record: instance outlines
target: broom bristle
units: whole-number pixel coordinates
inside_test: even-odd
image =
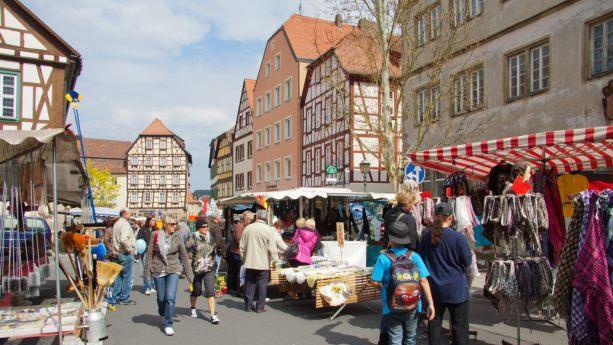
[[[113,284],[117,276],[123,268],[121,265],[114,263],[109,262],[97,261],[96,265],[97,275],[97,281],[99,285],[106,286]]]

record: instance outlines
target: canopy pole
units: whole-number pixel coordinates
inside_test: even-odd
[[[54,207],[53,220],[53,228],[54,232],[53,235],[54,241],[56,284],[56,300],[58,312],[57,326],[58,328],[58,341],[59,345],[63,344],[62,335],[62,324],[61,301],[60,273],[59,262],[60,259],[59,254],[59,240],[58,219],[57,214],[58,210],[57,185],[57,169],[56,146],[56,140],[54,137],[52,147],[52,160],[53,194],[53,203]]]

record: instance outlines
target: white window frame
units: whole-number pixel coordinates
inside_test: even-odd
[[[426,41],[426,25],[427,27],[426,13],[422,13],[417,16],[416,21],[416,37],[417,45],[420,46],[424,45]]]
[[[479,16],[482,13],[483,9],[483,0],[468,0],[469,2],[469,17],[472,18]]]
[[[471,110],[475,110],[483,108],[484,104],[485,90],[484,84],[485,80],[484,67],[480,65],[479,67],[470,71],[470,93],[469,104]]]
[[[613,46],[613,40],[609,42],[608,35],[608,26],[613,24],[613,16],[611,16],[590,24],[588,30],[589,63],[588,70],[588,77],[591,78],[608,74],[613,72],[613,65],[610,69],[607,63],[608,55],[608,51],[613,50],[613,48],[608,48]],[[600,37],[597,41],[596,28],[601,28],[602,30]],[[596,70],[596,61],[600,59],[600,69]],[[596,43],[600,43],[600,48],[596,50]]]
[[[277,181],[279,181],[281,177],[281,163],[280,159],[275,159],[273,164],[274,168],[274,179]]]
[[[262,97],[258,97],[256,100],[256,115],[257,117],[261,116],[262,112]]]
[[[291,116],[287,116],[284,120],[284,139],[287,140],[291,139],[292,137],[292,118]]]
[[[549,88],[550,48],[549,43],[547,42],[530,49],[530,92],[532,93],[544,91]]]
[[[164,174],[160,175],[160,186],[166,186],[167,182],[166,180],[166,176],[167,175]]]
[[[172,175],[172,185],[176,185],[174,186],[180,185],[180,175],[176,174],[174,175]]]
[[[264,130],[264,145],[267,147],[271,145],[271,126],[267,126]]]
[[[146,174],[145,177],[145,185],[150,186],[152,183],[152,175],[150,174]]]
[[[291,169],[292,167],[292,157],[290,156],[285,156],[284,159],[284,175],[285,179],[291,179],[292,175]]]
[[[158,195],[158,202],[162,203],[166,203],[166,193],[164,192],[159,192]]]
[[[271,64],[270,60],[268,60],[265,65],[265,76],[268,77],[270,76],[271,72]]]
[[[284,100],[287,101],[291,100],[292,96],[292,78],[290,77],[284,81]]]
[[[417,91],[416,103],[417,113],[417,123],[420,124],[424,122],[425,118],[427,94],[427,88],[425,88]]]
[[[253,140],[249,140],[247,143],[247,157],[248,159],[252,157],[253,155]]]
[[[131,191],[129,197],[130,203],[137,203],[138,201],[138,193],[135,191]]]
[[[439,3],[433,7],[429,10],[429,36],[430,40],[434,40],[440,36],[442,25],[442,17],[441,19],[442,8],[440,3]]]
[[[265,93],[265,101],[264,99],[265,112],[269,112],[271,109],[272,102],[271,97],[271,92],[269,91]]]
[[[145,156],[145,166],[149,166],[149,167],[153,165],[153,161],[152,156]]]
[[[465,72],[464,72],[454,78],[453,96],[454,114],[457,115],[465,113],[467,110],[467,90],[468,84],[467,77]]]
[[[271,163],[270,161],[266,161],[264,165],[264,181],[266,182],[270,182],[271,176]]]
[[[162,151],[163,150],[167,149],[167,142],[166,138],[160,138],[159,141],[159,147]]]
[[[274,68],[275,70],[279,70],[281,65],[281,58],[280,53],[277,53],[274,58]]]
[[[144,199],[143,197],[144,203],[152,203],[152,196],[150,192],[144,192]]]
[[[7,120],[19,120],[19,105],[21,85],[19,75],[19,73],[11,71],[0,70],[0,83],[1,81],[0,90],[0,104],[2,107],[0,110],[0,119]],[[4,100],[8,100],[12,101],[12,106],[4,105]],[[12,89],[12,93],[4,93],[5,88],[8,89]],[[5,84],[5,78],[7,82],[11,79],[11,82]]]
[[[274,87],[274,106],[277,107],[281,105],[281,86],[280,84]]]
[[[131,174],[133,175],[130,175],[130,185],[138,185],[139,176],[135,174]]]
[[[441,115],[440,112],[441,110],[440,87],[439,85],[435,85],[429,88],[429,95],[430,97],[428,106],[432,106],[433,103],[435,103],[432,112],[432,119],[439,119]]]
[[[131,156],[130,157],[130,165],[134,166],[138,166],[139,164],[139,157],[135,155]]]
[[[256,167],[256,176],[255,180],[256,184],[258,184],[262,182],[262,164],[257,164]]]
[[[258,130],[256,133],[256,150],[260,150],[262,148],[263,140],[263,135],[262,130]]]
[[[167,165],[167,157],[165,156],[160,156],[159,162],[159,166],[164,167]]]
[[[253,173],[252,171],[248,171],[246,175],[247,185],[247,189],[252,189],[253,183]],[[251,176],[251,180],[250,178]]]
[[[274,123],[274,143],[277,144],[281,142],[282,135],[281,132],[281,121],[278,121]]]
[[[508,91],[507,100],[513,100],[518,99],[526,96],[525,90],[527,81],[526,60],[526,54],[525,50],[507,57],[508,63],[507,75],[508,83]]]
[[[467,18],[467,15],[466,0],[452,0],[453,12],[453,22],[454,26],[458,26],[466,22]]]
[[[145,138],[145,149],[153,149],[153,139],[151,139],[147,138],[146,140]]]

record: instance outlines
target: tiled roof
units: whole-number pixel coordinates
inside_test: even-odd
[[[161,136],[170,135],[170,136],[175,135],[175,133],[168,129],[164,123],[158,118],[157,118],[151,122],[140,134],[141,135],[157,135]]]
[[[282,26],[286,33],[291,46],[298,59],[305,59],[314,60],[328,50],[348,33],[358,29],[352,25],[346,24],[337,25],[336,22],[294,14]]]
[[[334,53],[337,57],[343,69],[350,74],[364,76],[369,76],[378,73],[381,67],[382,63],[380,52],[377,44],[370,35],[364,32],[352,32],[344,37],[333,49]],[[390,68],[390,73],[391,77],[399,77],[401,73],[398,59],[391,59]]]
[[[244,82],[247,93],[248,98],[250,107],[253,111],[254,105],[253,101],[254,101],[253,97],[253,93],[256,82],[256,80],[252,79],[245,79]]]
[[[104,139],[84,138],[83,142],[87,159],[89,159],[94,167],[101,170],[108,169],[111,174],[123,174],[127,173],[125,160],[127,152],[131,145],[131,142],[127,141],[111,140]]]

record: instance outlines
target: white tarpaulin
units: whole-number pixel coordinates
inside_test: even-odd
[[[316,197],[326,198],[331,197],[339,197],[362,198],[368,197],[369,193],[354,192],[350,189],[346,188],[318,187],[301,187],[293,189],[278,191],[247,193],[238,196],[222,199],[218,203],[225,205],[247,204],[256,202],[256,197],[261,195],[267,200],[296,200],[300,198],[312,199]]]
[[[339,247],[337,241],[322,241],[323,251],[323,256],[327,259],[340,262],[345,262],[351,265],[362,267],[366,267],[367,257],[367,243],[364,241],[345,241],[343,248]]]

